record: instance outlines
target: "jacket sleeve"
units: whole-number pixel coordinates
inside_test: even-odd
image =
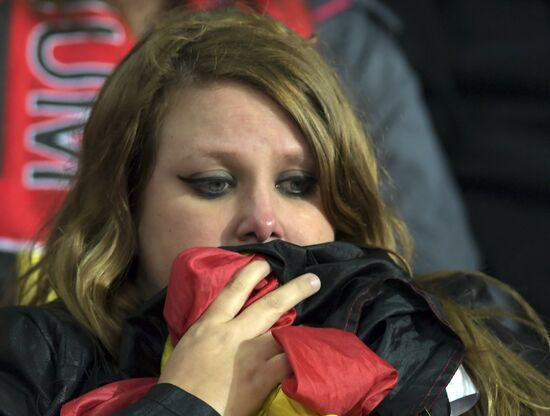
[[[0,416],[50,416],[59,415],[63,404],[106,382],[112,381],[112,373],[102,360],[98,360],[98,344],[90,337],[73,321],[43,308],[20,307],[0,308]],[[126,409],[116,414],[121,416],[164,415],[214,416],[219,414],[207,404],[194,396],[170,384],[159,384],[152,388],[146,396]]]
[[[177,387],[170,384],[158,384],[150,390],[148,394],[137,402],[125,409],[116,413],[116,416],[158,416],[162,415],[181,416],[219,416],[219,413],[203,401],[189,393]]]
[[[58,369],[57,347],[54,338],[47,334],[47,327],[36,321],[31,313],[25,308],[5,308],[0,310],[0,404],[0,416],[25,416],[29,415],[46,416],[58,414],[60,408],[63,401],[71,392],[71,383],[59,378],[64,375]]]

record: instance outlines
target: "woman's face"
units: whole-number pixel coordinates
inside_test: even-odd
[[[144,191],[142,210],[138,228],[141,266],[151,290],[158,290],[166,285],[173,259],[184,249],[196,246],[218,246],[247,244],[279,239],[302,245],[310,245],[334,240],[334,231],[323,210],[317,179],[316,163],[301,133],[286,113],[270,98],[243,84],[230,82],[224,82],[201,88],[188,88],[173,94],[168,112],[161,129],[157,159],[151,178]]]

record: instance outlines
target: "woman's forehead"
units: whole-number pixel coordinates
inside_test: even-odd
[[[297,163],[311,158],[311,152],[304,137],[293,119],[271,98],[255,89],[238,82],[222,82],[206,86],[186,88],[175,92],[171,95],[166,115],[160,133],[160,152],[178,153],[187,158],[192,158],[197,156],[216,158],[229,157],[246,151],[253,152],[264,152],[268,150],[280,157]]]

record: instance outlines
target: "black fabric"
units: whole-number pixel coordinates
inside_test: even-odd
[[[430,292],[439,293],[468,308],[477,309],[488,307],[519,318],[529,319],[524,310],[510,294],[487,280],[487,276],[481,273],[472,273],[454,272],[445,274],[444,278],[430,279],[430,283],[427,288]],[[537,333],[527,326],[520,324],[517,320],[498,318],[492,318],[486,322],[493,333],[506,345],[543,374],[550,378],[550,352],[543,339]]]
[[[394,14],[378,0],[353,0],[348,2],[348,7],[317,23],[316,28],[318,36],[317,48],[327,61],[335,67],[349,96],[357,109],[367,132],[375,145],[377,156],[387,175],[381,175],[381,194],[385,201],[394,208],[405,222],[414,241],[414,250],[411,265],[415,273],[426,273],[447,270],[478,270],[480,266],[478,250],[468,223],[460,195],[428,116],[428,112],[421,96],[420,83],[394,38],[394,34],[400,26]],[[308,0],[313,9],[319,11],[330,6],[331,0]],[[414,8],[423,0],[413,1],[405,0]]]
[[[120,369],[98,341],[79,325],[59,301],[43,307],[13,307],[0,309],[0,399],[0,416],[51,416],[58,415],[63,404],[91,390],[111,382],[127,378],[124,369]],[[199,399],[174,386],[165,384],[156,386],[141,400],[118,414],[124,416],[164,415],[169,414],[179,415],[216,416],[217,412]],[[160,355],[155,357],[134,356],[133,368],[135,376],[150,376],[158,374]],[[140,324],[147,322],[146,328],[152,328],[159,319],[154,313],[162,309],[164,296],[156,296],[138,312]],[[131,345],[139,345],[142,351],[147,351],[146,342],[153,339],[143,331],[128,325],[123,333],[123,339],[137,337]],[[167,334],[166,326],[158,328],[163,340],[154,340],[156,344],[163,344]],[[155,373],[150,373],[151,368],[146,362],[155,363]],[[124,355],[128,350],[125,346],[120,352]],[[128,362],[127,356],[120,363]]]
[[[61,405],[71,398],[76,397],[104,382],[108,382],[115,378],[115,367],[95,339],[80,327],[59,302],[42,308],[30,307],[13,307],[2,309],[0,317],[0,414],[4,416],[38,415],[43,416],[58,415]]]
[[[149,300],[134,314],[128,318],[124,326],[123,331],[124,336],[121,338],[119,367],[125,378],[131,378],[149,376],[158,376],[160,371],[160,361],[168,334],[168,330],[163,317],[164,302],[166,295],[166,289],[163,289]]]
[[[15,253],[0,251],[0,305],[5,306],[14,304],[16,288],[16,257]]]
[[[433,416],[450,414],[445,411],[448,407],[445,388],[461,363],[464,349],[462,343],[445,323],[435,299],[413,287],[410,279],[403,270],[394,263],[383,250],[361,248],[351,244],[339,242],[302,247],[277,240],[266,244],[232,247],[227,248],[240,252],[254,252],[265,256],[272,268],[273,272],[283,283],[299,275],[310,272],[318,275],[322,282],[320,292],[296,306],[297,317],[296,324],[301,325],[338,328],[356,333],[370,348],[396,368],[399,374],[398,384],[375,411],[373,415],[415,415],[427,408]]]
[[[550,3],[546,0],[445,0],[383,0],[401,18],[403,30],[398,39],[411,63],[422,80],[426,99],[435,125],[462,190],[475,236],[484,258],[483,270],[517,289],[550,324],[550,304],[547,299],[550,291],[550,257],[547,253],[550,242],[550,50]]]
[[[464,346],[442,320],[434,300],[411,286],[411,280],[383,251],[363,248],[344,243],[332,243],[306,247],[276,241],[270,243],[232,248],[238,251],[256,252],[266,257],[276,275],[283,283],[306,272],[316,273],[322,281],[322,288],[318,294],[298,305],[296,324],[340,328],[355,332],[381,356],[394,365],[400,374],[398,385],[375,411],[374,415],[416,415],[427,409],[432,416],[447,415],[448,405],[444,389],[461,361]],[[131,377],[158,376],[160,360],[167,334],[162,314],[166,290],[152,296],[124,325],[120,353],[120,363],[116,363],[91,335],[78,325],[59,302],[41,308],[17,307],[3,309],[0,314],[1,339],[7,340],[0,348],[0,415],[57,415],[62,404],[106,383]],[[157,388],[120,415],[158,414],[181,411],[173,414],[211,415],[216,413],[208,405],[172,386]]]

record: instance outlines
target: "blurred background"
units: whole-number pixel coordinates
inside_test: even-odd
[[[415,241],[414,270],[419,273],[454,269],[481,270],[499,278],[516,288],[548,322],[550,311],[550,170],[550,1],[542,0],[252,0],[239,2],[280,19],[307,38],[315,32],[318,49],[336,67],[378,149],[389,176],[384,182],[384,195],[408,223]],[[0,196],[0,288],[10,282],[17,260],[39,234],[40,226],[57,208],[74,173],[81,132],[95,94],[116,63],[120,61],[151,22],[174,6],[212,7],[233,5],[231,0],[199,0],[177,1],[160,0],[62,1],[0,0]]]
[[[550,2],[543,0],[383,0],[400,20],[401,26],[396,38],[422,84],[422,89],[436,132],[460,189],[471,225],[482,256],[481,269],[510,284],[527,298],[537,310],[549,319],[550,269],[550,49]]]

